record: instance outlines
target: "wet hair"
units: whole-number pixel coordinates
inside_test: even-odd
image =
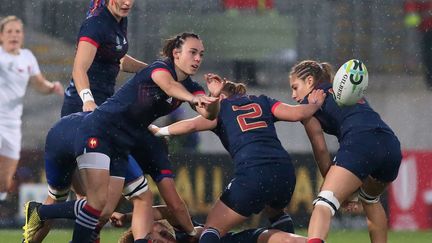
[[[246,94],[247,90],[246,89],[246,85],[243,83],[236,83],[227,80],[223,88],[222,89],[221,93],[225,94],[228,97],[230,97],[234,95],[242,95]]]
[[[291,71],[290,72],[290,77],[295,76],[300,79],[305,80],[308,76],[312,76],[314,79],[314,86],[318,86],[317,85],[322,83],[329,82],[331,83],[333,79],[333,70],[332,66],[328,63],[326,62],[320,63],[316,61],[312,60],[304,60],[292,67]]]
[[[16,21],[22,24],[23,24],[22,20],[16,16],[12,15],[6,17],[2,19],[1,18],[0,25],[0,32],[3,32],[6,24],[10,22]]]
[[[172,60],[174,59],[173,52],[174,49],[178,49],[182,47],[185,42],[187,38],[194,38],[200,40],[200,38],[197,34],[190,32],[185,32],[173,37],[165,40],[165,43],[163,48],[160,54],[162,57],[171,59]]]

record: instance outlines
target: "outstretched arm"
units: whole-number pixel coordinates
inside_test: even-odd
[[[36,74],[38,75],[31,76],[30,79],[30,84],[39,92],[43,94],[56,94],[60,96],[62,96],[64,91],[64,89],[61,83],[57,81],[51,82],[45,79],[45,77],[41,74]]]
[[[214,129],[217,125],[217,120],[209,120],[201,116],[198,116],[193,118],[180,121],[164,127],[160,128],[150,124],[149,128],[155,135],[159,137],[163,136],[176,135],[188,134],[193,132],[209,130]]]
[[[206,95],[197,95],[195,96],[188,91],[182,84],[174,80],[170,73],[164,70],[160,70],[158,71],[154,71],[151,76],[153,80],[167,95],[178,99],[184,101],[188,102],[199,107],[203,107],[217,101],[217,98],[205,96]]]
[[[329,169],[332,164],[331,158],[327,148],[322,128],[318,120],[314,117],[310,117],[310,118],[303,121],[303,125],[311,143],[312,148],[316,162],[319,168],[321,175],[325,177]]]
[[[320,108],[324,101],[326,95],[323,90],[314,90],[308,97],[309,104],[301,105],[291,105],[282,103],[275,108],[273,112],[274,116],[280,120],[293,122],[300,121],[306,119],[310,117]]]

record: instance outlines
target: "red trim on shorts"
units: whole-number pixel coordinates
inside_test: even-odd
[[[170,74],[171,74],[168,69],[164,68],[157,68],[153,70],[152,71],[151,75],[153,75],[153,73],[160,71],[164,71],[169,73]]]
[[[281,104],[283,103],[280,101],[279,101],[277,102],[272,106],[271,110],[272,114],[274,114],[274,110]]]
[[[204,91],[200,90],[198,91],[196,91],[191,94],[195,95],[206,95],[206,93]]]
[[[92,207],[91,207],[87,202],[83,208],[87,211],[91,213],[95,216],[100,217],[101,211],[97,210]]]
[[[166,175],[173,174],[173,172],[171,170],[167,169],[163,170],[160,171],[162,175]]]
[[[100,44],[94,40],[89,37],[84,37],[86,36],[82,37],[78,40],[80,41],[78,42],[83,41],[87,42],[93,45],[97,48],[101,45]]]

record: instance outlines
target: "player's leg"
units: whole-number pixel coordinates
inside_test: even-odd
[[[170,213],[172,218],[175,218],[175,220],[182,229],[190,234],[193,233],[194,228],[192,223],[188,209],[185,203],[177,191],[175,185],[174,179],[169,177],[165,177],[157,183],[157,186],[161,196],[164,200]]]
[[[388,183],[384,183],[376,180],[371,177],[368,177],[363,184],[360,190],[359,197],[360,200],[367,218],[367,222],[370,238],[372,243],[383,243],[387,242],[388,223],[385,211],[380,201],[379,200],[380,196],[387,187]]]
[[[146,191],[137,196],[131,198],[134,207],[133,209],[133,213],[131,226],[135,242],[150,242],[150,236],[153,225],[154,219],[153,221],[152,198],[153,200],[152,194],[150,190],[146,190]]]
[[[171,215],[168,217],[173,219],[178,223],[175,227],[179,227],[193,237],[196,235],[187,206],[176,190],[174,179],[175,176],[173,172],[171,163],[169,159],[167,145],[164,139],[156,137],[149,133],[145,140],[144,145],[139,148],[132,151],[132,155],[139,163],[144,172],[150,175],[156,183],[161,196],[164,200]]]
[[[333,165],[329,169],[318,197],[314,202],[314,208],[311,217],[308,230],[308,243],[321,243],[326,239],[329,231],[332,217],[339,208],[341,203],[345,201],[351,195],[361,186],[362,182],[355,174],[344,168],[339,166]]]
[[[89,242],[92,236],[92,233],[95,229],[102,211],[106,203],[108,192],[108,188],[110,176],[109,170],[110,166],[110,158],[105,154],[97,152],[92,152],[88,153],[85,153],[77,157],[77,162],[80,173],[80,176],[87,190],[87,201],[83,208],[79,212],[75,224],[72,242]]]
[[[2,201],[6,199],[8,191],[12,184],[12,180],[16,170],[18,164],[18,160],[16,159],[11,158],[0,154],[0,201]]]
[[[235,226],[245,221],[248,217],[241,215],[230,208],[223,202],[219,198],[209,213],[206,221],[205,228],[200,238],[199,243],[213,243],[220,242],[220,237],[223,236],[231,229]]]

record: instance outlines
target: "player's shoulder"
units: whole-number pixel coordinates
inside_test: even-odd
[[[26,58],[35,58],[34,54],[33,53],[30,49],[24,49],[26,48],[20,50],[20,55],[21,55]]]

